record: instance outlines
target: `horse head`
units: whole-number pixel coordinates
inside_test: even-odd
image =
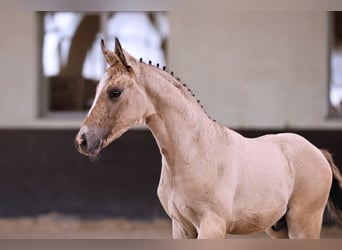
[[[101,48],[105,59],[109,66],[98,84],[94,101],[75,139],[75,144],[80,153],[90,156],[97,156],[101,149],[108,145],[131,127],[143,123],[143,119],[147,109],[147,97],[141,85],[138,80],[139,73],[140,73],[138,61],[121,47],[119,40],[115,38],[115,51],[113,52],[106,48],[103,39],[101,42]]]

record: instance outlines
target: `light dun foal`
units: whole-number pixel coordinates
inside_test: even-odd
[[[263,230],[273,238],[320,238],[323,213],[327,203],[331,211],[342,221],[342,178],[329,153],[318,149],[301,136],[289,133],[270,135],[249,139],[209,119],[190,91],[169,73],[157,67],[138,61],[121,48],[120,42],[116,39],[115,52],[107,50],[102,40],[101,46],[104,56],[109,66],[98,85],[94,102],[75,140],[76,146],[80,152],[91,157],[96,157],[100,151],[134,125],[145,124],[152,132],[158,144],[162,157],[162,167],[158,195],[162,205],[172,220],[173,238],[225,238],[227,234],[246,234]]]

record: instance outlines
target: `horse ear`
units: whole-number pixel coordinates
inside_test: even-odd
[[[128,65],[124,50],[122,48],[120,42],[116,36],[115,39],[115,53],[123,64],[123,65],[127,67],[130,65]]]
[[[123,65],[131,72],[138,72],[137,63],[136,59],[124,50],[123,50],[119,41],[118,38],[115,38],[115,49],[114,53],[106,48],[105,44],[103,39],[101,39],[101,49],[106,61],[109,65],[113,65],[116,61],[120,60]]]
[[[137,72],[139,72],[137,60],[126,51],[122,49],[120,42],[116,36],[115,41],[115,54],[126,68],[131,72],[139,73]]]
[[[115,56],[113,52],[108,50],[105,46],[104,40],[102,38],[101,41],[101,46],[102,52],[104,56],[107,63],[107,64],[111,65],[114,64],[115,60]]]

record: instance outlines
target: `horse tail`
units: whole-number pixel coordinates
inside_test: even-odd
[[[321,151],[329,163],[330,166],[332,171],[333,177],[327,206],[330,213],[332,215],[337,218],[340,223],[342,224],[342,177],[341,173],[338,168],[335,164],[332,156],[327,150],[321,149]]]

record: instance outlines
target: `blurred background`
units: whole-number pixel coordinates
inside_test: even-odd
[[[170,222],[159,202],[156,194],[161,168],[161,161],[158,148],[150,132],[144,128],[133,128],[103,151],[100,158],[93,162],[78,153],[74,147],[73,140],[93,100],[97,83],[106,67],[100,48],[100,39],[104,38],[108,48],[114,50],[114,38],[118,36],[123,47],[134,56],[167,66],[188,85],[200,100],[208,114],[219,122],[249,137],[270,133],[289,131],[301,134],[317,146],[326,148],[332,152],[338,165],[342,167],[342,14],[338,12],[280,12],[238,12],[202,11],[140,12],[42,12],[15,11],[2,13],[0,17],[0,65],[1,85],[0,98],[0,238],[171,238]],[[325,215],[323,237],[342,238],[342,230],[329,217]],[[261,234],[255,237],[265,237]]]

